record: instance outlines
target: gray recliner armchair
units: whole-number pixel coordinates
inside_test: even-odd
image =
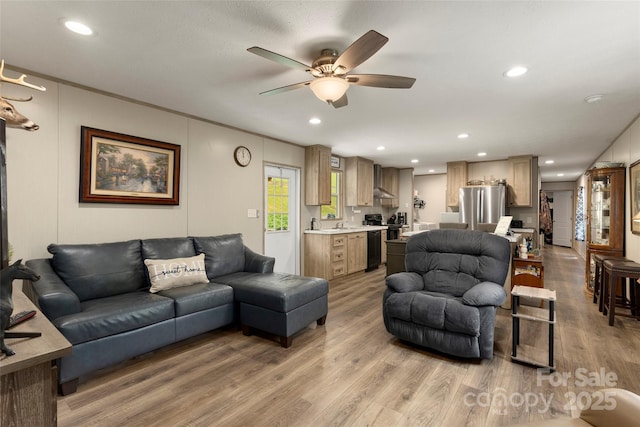
[[[510,253],[510,244],[505,238],[485,232],[448,229],[440,229],[411,236],[407,242],[405,262],[406,272],[392,274],[386,278],[386,289],[383,298],[383,317],[387,331],[401,339],[448,354],[461,357],[488,359],[493,357],[494,330],[496,310],[506,299],[504,284],[509,269]]]

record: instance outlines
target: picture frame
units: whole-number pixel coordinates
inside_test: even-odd
[[[107,203],[169,205],[179,205],[180,171],[180,162],[181,146],[169,143],[83,126],[81,130],[80,178],[79,197],[80,203]]]
[[[629,167],[630,191],[630,212],[631,230],[633,234],[640,234],[640,159],[639,159]]]

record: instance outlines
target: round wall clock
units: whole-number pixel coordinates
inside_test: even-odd
[[[238,146],[234,152],[234,157],[235,161],[239,166],[244,167],[248,166],[251,161],[251,154],[250,150],[246,147],[242,146]]]

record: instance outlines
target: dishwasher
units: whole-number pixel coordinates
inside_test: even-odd
[[[373,230],[371,231],[367,231],[367,267],[365,271],[368,272],[377,269],[381,262],[381,230]]]

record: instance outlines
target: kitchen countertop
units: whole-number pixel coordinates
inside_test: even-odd
[[[381,230],[385,230],[388,228],[385,224],[384,226],[349,226],[342,228],[332,228],[316,230],[304,230],[304,234],[337,234],[352,233],[372,231]]]
[[[512,243],[516,243],[520,240],[521,234],[517,233],[515,234],[504,236],[500,236],[505,238],[508,240]],[[431,230],[421,230],[417,231],[412,231],[404,232],[401,237],[410,237],[414,235],[426,232],[428,232]]]

